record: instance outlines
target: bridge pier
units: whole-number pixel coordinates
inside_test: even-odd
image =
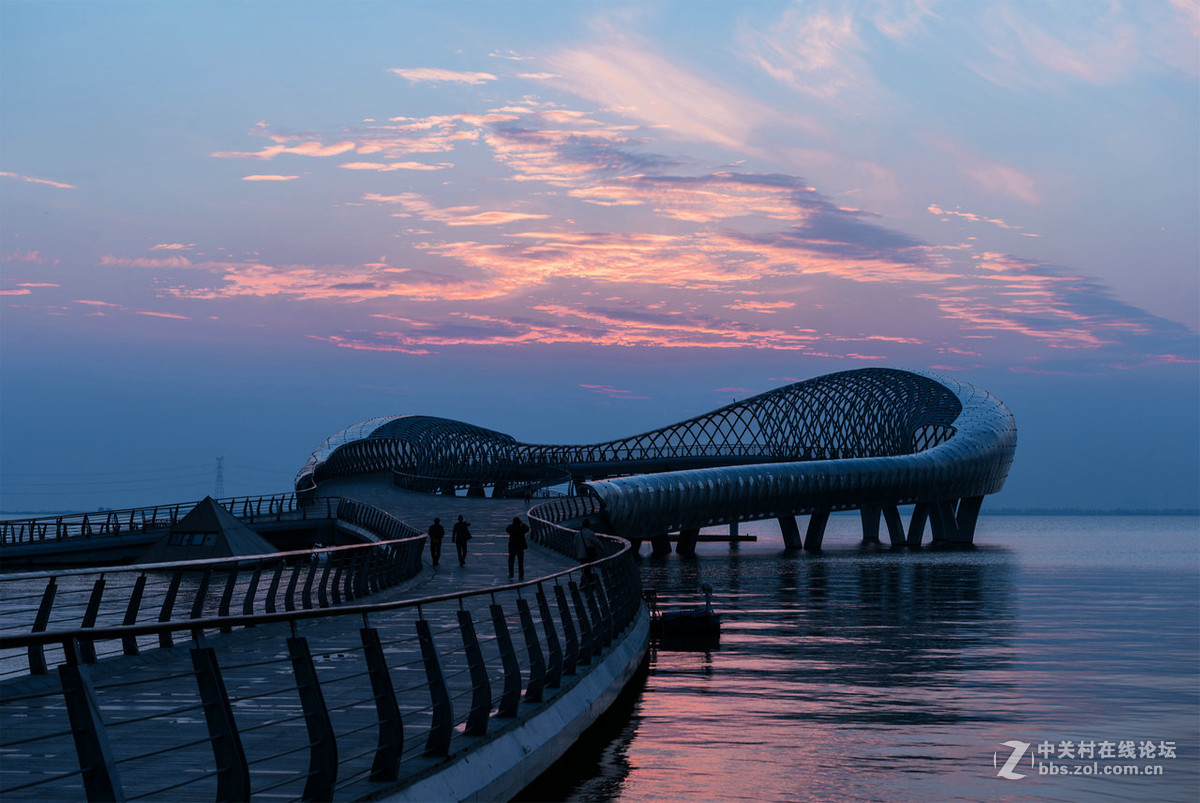
[[[863,535],[862,544],[878,544],[880,541],[879,537],[880,515],[881,511],[879,507],[871,506],[865,506],[860,509],[860,514]]]
[[[928,517],[928,503],[920,502],[914,505],[911,518],[906,541],[907,546],[912,547],[920,547],[923,537],[926,521]]]
[[[739,523],[735,521],[729,524],[729,548],[735,550],[739,548],[739,543],[738,539],[739,533]]]
[[[972,544],[975,530],[983,500],[983,495],[964,498],[959,502],[955,520],[956,528],[955,543]]]
[[[472,482],[468,488],[466,494],[467,498],[485,498],[486,496],[485,490],[482,482]]]
[[[890,543],[891,547],[901,547],[905,545],[905,534],[902,520],[897,505],[888,505],[883,508],[883,515],[888,531]]]
[[[802,542],[797,522],[795,516],[781,516],[778,519],[786,550],[798,550],[802,548]]]
[[[957,527],[955,519],[955,510],[956,500],[939,500],[930,504],[929,511],[929,517],[932,534],[932,540],[933,544],[953,542],[957,540]]]
[[[651,538],[652,550],[652,554],[658,556],[670,554],[672,550],[668,534],[662,534]]]
[[[810,517],[807,528],[803,546],[804,550],[815,551],[820,550],[826,525],[830,514],[830,510],[821,510],[813,513]]]
[[[691,556],[695,554],[697,542],[699,534],[699,528],[681,530],[675,549],[677,554],[684,556]]]

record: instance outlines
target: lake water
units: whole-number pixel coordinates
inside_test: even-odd
[[[698,583],[709,583],[723,618],[719,648],[706,651],[655,650],[644,684],[586,745],[581,746],[530,795],[580,801],[1015,800],[1195,801],[1200,796],[1200,522],[1194,517],[983,516],[971,551],[863,552],[858,547],[858,517],[834,516],[821,555],[785,554],[774,522],[742,525],[742,533],[761,537],[733,552],[725,544],[701,543],[696,559],[642,557],[644,583],[667,601],[692,601]],[[1029,744],[1005,778],[999,775],[1014,752]]]

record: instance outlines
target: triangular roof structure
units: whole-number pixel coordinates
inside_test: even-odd
[[[268,554],[278,551],[273,546],[211,497],[206,497],[181,519],[141,557],[141,562],[147,563],[207,559]]]

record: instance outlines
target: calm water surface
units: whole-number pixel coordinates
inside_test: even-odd
[[[653,653],[643,689],[610,722],[599,743],[578,751],[535,794],[579,801],[880,800],[1194,801],[1200,798],[1200,524],[1191,517],[994,517],[982,519],[972,552],[860,552],[857,517],[833,517],[821,556],[785,554],[774,523],[742,526],[761,540],[732,551],[724,544],[701,544],[695,559],[642,557],[643,580],[669,602],[689,602],[698,583],[712,584],[723,619],[719,649],[692,651],[659,648]],[[1153,743],[1154,759],[1098,758],[1104,742]],[[1040,775],[1031,761],[1044,741],[1053,743],[1052,762],[1070,775]],[[1007,740],[1031,744],[1010,780],[997,775],[1012,751]],[[1062,742],[1093,743],[1094,759],[1058,758]],[[1132,777],[1097,774],[1116,766],[1161,767],[1161,775]],[[1175,758],[1164,757],[1162,746],[1174,742]]]

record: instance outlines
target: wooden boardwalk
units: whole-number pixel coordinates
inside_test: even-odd
[[[215,761],[195,679],[189,641],[173,648],[107,659],[85,668],[92,682],[119,779],[127,799],[212,800],[216,795]],[[288,649],[287,625],[266,625],[223,634],[204,634],[201,645],[214,648],[250,769],[251,794],[255,800],[298,799],[303,795],[310,759],[310,740]],[[448,531],[459,513],[473,525],[467,565],[460,568],[448,535],[439,567],[432,567],[426,550],[422,573],[399,586],[361,602],[406,599],[495,587],[508,583],[505,526],[525,509],[519,500],[486,500],[422,495],[395,489],[380,476],[330,482],[322,493],[358,499],[386,510],[422,531],[438,515]],[[85,800],[76,753],[57,675],[20,678],[0,684],[0,785],[4,800]],[[358,799],[391,786],[368,780],[377,744],[377,718],[360,635],[364,617],[334,616],[296,624],[295,634],[306,639],[336,738],[337,772],[334,799]],[[379,632],[405,728],[400,780],[419,776],[447,759],[423,757],[432,714],[430,693],[416,631],[416,608],[372,615],[369,625]],[[450,694],[456,727],[451,753],[468,747],[476,738],[461,735],[472,692],[459,624],[458,602],[422,606],[420,614],[429,623]],[[528,679],[529,655],[516,604],[517,590],[467,597],[464,607],[471,614],[489,672],[494,710],[504,684],[491,603],[499,604],[522,668],[522,687]],[[527,580],[571,568],[574,563],[549,550],[533,547],[525,554]],[[542,644],[547,623],[562,641],[565,636],[552,582],[545,588],[551,615],[545,624],[531,588],[523,588]],[[514,720],[491,719],[492,730]],[[522,713],[540,704],[522,703]]]

